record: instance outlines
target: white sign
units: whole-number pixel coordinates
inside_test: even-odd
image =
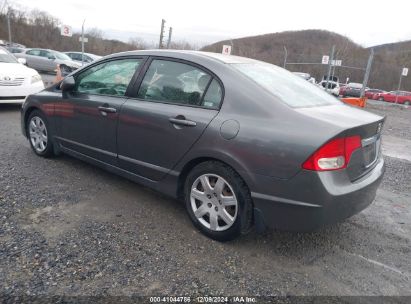
[[[231,46],[229,45],[223,45],[222,54],[229,55],[231,54]]]
[[[63,36],[72,37],[72,27],[67,25],[62,25],[61,28],[61,35]]]
[[[402,76],[407,76],[408,74],[408,68],[403,68],[402,72]]]
[[[84,43],[87,43],[88,42],[88,38],[86,37],[84,37]],[[79,41],[82,42],[82,37],[79,37]]]
[[[342,64],[342,60],[331,60],[331,65],[336,66],[341,66]]]
[[[322,60],[322,64],[328,64],[329,62],[329,56],[327,55],[323,55]]]

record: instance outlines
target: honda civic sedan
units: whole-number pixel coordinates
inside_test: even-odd
[[[229,240],[247,232],[254,224],[258,231],[268,227],[289,230],[310,230],[345,219],[359,212],[372,203],[384,172],[384,164],[380,147],[384,118],[347,105],[297,76],[277,66],[246,58],[204,52],[155,50],[126,52],[105,57],[72,73],[61,82],[37,94],[29,96],[23,106],[21,116],[22,132],[28,139],[34,153],[43,157],[64,153],[93,164],[183,201],[193,224],[208,237],[221,241]]]

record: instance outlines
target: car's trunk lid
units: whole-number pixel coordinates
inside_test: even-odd
[[[347,105],[335,105],[331,106],[327,106],[311,108],[303,108],[297,109],[298,112],[324,122],[333,126],[341,128],[341,132],[334,137],[359,135],[361,138],[361,147],[353,152],[349,163],[347,167],[347,172],[351,181],[355,181],[363,176],[372,169],[377,162],[381,152],[381,131],[385,118]]]

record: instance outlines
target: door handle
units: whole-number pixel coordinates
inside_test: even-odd
[[[104,106],[100,106],[98,107],[99,111],[109,113],[116,113],[117,111],[117,109],[110,107],[106,106],[108,107]]]
[[[196,122],[190,120],[186,120],[184,116],[183,117],[179,116],[175,117],[177,118],[169,118],[170,123],[171,123],[175,125],[185,126],[190,127],[194,127],[196,126]]]

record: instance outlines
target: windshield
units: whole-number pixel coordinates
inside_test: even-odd
[[[294,75],[286,70],[271,64],[259,62],[259,63],[232,64],[232,66],[278,98],[283,102],[292,107],[308,107],[328,105],[341,104],[339,100],[332,96],[328,93],[312,84],[306,81],[302,78]]]
[[[71,61],[72,59],[68,56],[65,54],[57,52],[54,52],[53,55],[58,59],[64,60],[68,60]]]
[[[15,57],[11,55],[7,52],[4,50],[0,48],[0,62],[7,63],[18,63],[18,62]]]
[[[93,54],[88,53],[86,54],[94,60],[96,60],[102,58],[102,56],[95,55]]]

